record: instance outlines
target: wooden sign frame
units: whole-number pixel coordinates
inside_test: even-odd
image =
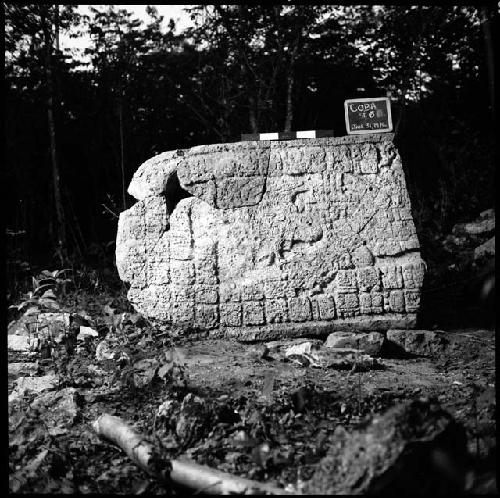
[[[368,134],[390,132],[393,130],[392,116],[391,109],[391,103],[389,97],[380,97],[378,98],[368,98],[348,99],[344,101],[345,115],[346,130],[349,135],[360,134]],[[386,103],[387,111],[387,115],[388,127],[384,128],[378,128],[370,130],[365,129],[361,130],[351,130],[350,127],[348,112],[348,105],[355,102],[357,103],[368,102],[377,102],[379,101],[383,101]]]

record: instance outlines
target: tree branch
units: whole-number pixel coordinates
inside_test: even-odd
[[[120,447],[129,457],[135,463],[150,475],[160,480],[168,480],[196,491],[211,494],[289,494],[283,489],[277,488],[270,485],[239,477],[212,469],[187,460],[174,460],[168,461],[162,457],[152,443],[146,440],[119,418],[103,413],[92,425],[94,430],[99,436],[109,440]]]

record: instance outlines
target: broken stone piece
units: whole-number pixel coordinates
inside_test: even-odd
[[[480,213],[480,218],[483,219],[488,219],[495,218],[495,210],[494,208],[490,208],[490,209],[485,210]]]
[[[8,364],[8,376],[16,378],[22,376],[30,377],[35,375],[38,370],[38,362],[15,362]]]
[[[306,342],[289,347],[285,353],[285,357],[290,360],[295,362],[302,366],[306,366],[318,367],[318,368],[322,366],[320,359],[317,354],[317,348],[310,342]]]
[[[393,134],[370,135],[283,141],[255,141],[197,146],[187,150],[165,152],[145,162],[136,172],[129,186],[129,193],[137,198],[137,204],[120,214],[116,246],[116,262],[121,279],[130,283],[128,297],[138,312],[146,317],[182,328],[188,334],[231,337],[241,340],[265,340],[331,332],[335,330],[371,331],[414,326],[420,305],[420,292],[426,267],[421,257],[400,157],[392,141]]]
[[[386,337],[388,342],[388,346],[394,350],[394,346],[399,347],[407,353],[419,355],[430,355],[442,353],[449,343],[446,333],[442,331],[416,330],[388,330]]]
[[[257,360],[270,358],[269,357],[270,350],[266,344],[258,344],[249,348],[248,353],[247,351],[248,356]]]
[[[139,361],[133,364],[134,374],[133,372],[134,383],[137,388],[142,388],[150,384],[155,376],[159,366],[159,362],[154,358],[147,358]]]
[[[476,220],[471,222],[458,224],[453,227],[452,231],[454,235],[459,235],[464,234],[467,236],[472,237],[484,235],[489,233],[495,230],[495,216]]]
[[[348,348],[326,348],[317,353],[323,367],[338,370],[350,370],[354,372],[363,372],[376,369],[383,369],[384,365],[380,363],[377,359],[369,355],[365,354],[360,350]]]
[[[417,492],[422,495],[437,494],[460,494],[464,491],[467,458],[465,429],[436,403],[425,400],[416,400],[395,407],[376,417],[366,428],[349,434],[343,427],[339,426],[334,433],[327,456],[320,462],[312,478],[305,485],[305,494],[334,495],[375,494],[388,494],[396,496],[403,496]]]
[[[9,403],[13,402],[23,397],[27,393],[39,393],[43,391],[54,389],[58,384],[59,381],[57,376],[52,374],[36,377],[19,377],[16,382],[16,386],[13,391],[9,396]]]
[[[193,394],[193,392],[186,395],[181,404],[179,416],[176,425],[176,434],[181,440],[186,445],[203,437],[207,429],[213,425],[213,420],[214,414],[211,406],[208,401]]]
[[[49,434],[55,436],[65,433],[70,426],[74,423],[80,412],[79,405],[79,394],[75,388],[65,388],[58,391],[52,391],[41,394],[30,404],[31,408],[39,411],[39,417],[45,424],[48,429]]]
[[[366,354],[373,356],[380,356],[382,352],[385,339],[385,335],[379,332],[364,333],[340,332],[334,332],[328,336],[324,346],[328,348],[359,348]]]
[[[307,338],[309,339],[301,338],[295,339],[290,339],[270,341],[265,344],[271,353],[275,353],[280,351],[284,349],[287,349],[291,346],[307,342],[311,343],[311,349],[318,349],[322,346],[323,342],[321,339],[315,339]]]
[[[26,335],[8,335],[8,349],[14,351],[26,352],[31,350],[31,343],[30,338]]]
[[[493,237],[479,246],[474,249],[474,259],[477,260],[483,257],[487,256],[494,257],[495,255],[495,236],[493,236]]]
[[[111,360],[115,359],[115,355],[116,351],[112,349],[112,348],[108,341],[102,340],[97,346],[95,356],[98,361],[102,361]]]
[[[77,340],[85,340],[93,338],[98,337],[98,332],[90,327],[86,326],[80,326],[79,328],[79,332],[77,336]]]

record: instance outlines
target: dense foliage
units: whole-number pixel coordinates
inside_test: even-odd
[[[434,238],[448,232],[453,224],[493,205],[494,156],[493,58],[496,12],[481,7],[347,6],[277,5],[195,6],[189,10],[195,26],[177,34],[172,20],[165,30],[156,8],[148,7],[148,21],[135,20],[128,11],[111,6],[91,7],[89,16],[83,16],[73,5],[3,4],[5,17],[5,130],[6,138],[5,179],[7,238],[10,261],[46,264],[58,255],[61,266],[69,261],[97,262],[112,256],[118,213],[134,203],[125,190],[135,170],[145,160],[159,152],[201,144],[234,141],[244,132],[334,128],[337,136],[345,134],[343,100],[355,97],[392,95],[397,144],[402,154],[420,238],[425,251]],[[59,35],[72,32],[74,37],[89,36],[91,40],[84,62],[59,48]]]

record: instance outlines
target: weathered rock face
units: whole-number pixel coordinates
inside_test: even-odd
[[[336,330],[404,328],[414,326],[425,268],[421,258],[400,159],[390,134],[273,142],[267,141],[198,146],[187,150],[166,152],[147,161],[136,171],[128,190],[139,202],[121,214],[118,227],[116,259],[120,277],[131,284],[128,296],[138,311],[152,318],[210,332],[214,336],[223,334],[251,340]]]

